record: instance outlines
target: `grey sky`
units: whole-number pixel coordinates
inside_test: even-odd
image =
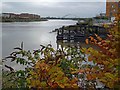
[[[2,12],[6,12],[21,13],[34,13],[38,14],[42,16],[54,16],[61,17],[67,14],[72,14],[71,17],[92,17],[98,14],[103,12],[104,13],[105,13],[106,5],[106,3],[104,2],[2,2]],[[44,0],[46,1],[48,0]]]
[[[105,2],[106,0],[2,0],[2,2],[26,2],[27,1],[27,2]],[[111,1],[111,0],[107,0],[107,1]],[[112,1],[114,1],[112,0]],[[116,1],[117,1],[117,0]]]

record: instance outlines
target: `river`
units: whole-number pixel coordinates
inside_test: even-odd
[[[21,42],[25,43],[24,44],[24,49],[27,50],[35,50],[40,48],[40,44],[44,45],[51,44],[52,44],[52,45],[55,49],[57,48],[56,37],[57,34],[55,33],[48,33],[57,28],[63,27],[61,26],[66,26],[76,24],[77,21],[71,20],[47,20],[49,21],[33,22],[18,22],[6,23],[2,23],[2,58],[6,57],[7,56],[15,49],[12,48],[20,46]],[[17,68],[21,69],[15,64],[10,64],[8,61],[8,63],[17,69]]]

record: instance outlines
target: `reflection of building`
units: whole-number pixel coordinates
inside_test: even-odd
[[[113,17],[115,16],[113,15],[120,13],[120,9],[119,11],[120,5],[120,0],[107,0],[106,5],[106,16],[110,18]]]

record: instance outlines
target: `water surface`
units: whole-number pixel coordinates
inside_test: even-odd
[[[20,43],[23,42],[24,42],[24,49],[27,50],[33,50],[38,49],[40,48],[40,44],[44,45],[51,44],[55,48],[57,48],[56,39],[56,33],[48,33],[50,32],[56,28],[59,28],[63,26],[71,25],[76,24],[77,21],[69,20],[47,20],[49,21],[33,22],[20,22],[4,23],[2,25],[2,37],[1,36],[0,38],[2,38],[2,58],[5,58],[3,57],[7,56],[12,52],[14,47],[20,46]],[[15,66],[15,68],[19,67],[15,64],[11,64],[8,62],[10,65]]]

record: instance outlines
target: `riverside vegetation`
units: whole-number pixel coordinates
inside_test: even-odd
[[[120,50],[119,45],[120,47],[120,41],[119,43],[120,37],[120,33],[119,29],[120,25],[120,15],[117,15],[113,25],[108,27],[111,29],[106,40],[103,40],[102,38],[95,34],[97,38],[89,37],[89,39],[86,39],[86,44],[87,44],[91,43],[96,45],[102,49],[99,51],[95,50],[92,48],[81,48],[69,47],[65,47],[62,49],[54,50],[51,45],[45,46],[41,45],[40,49],[36,50],[33,51],[33,53],[29,51],[24,50],[23,47],[23,43],[20,48],[18,47],[14,49],[16,50],[9,55],[11,56],[6,57],[7,60],[11,60],[11,62],[15,62],[19,64],[24,65],[26,66],[25,70],[21,70],[15,71],[12,67],[5,65],[6,67],[10,69],[10,71],[5,73],[3,73],[3,89],[10,88],[25,88],[32,89],[39,88],[37,89],[44,88],[79,88],[96,89],[97,83],[98,85],[97,80],[98,80],[103,83],[104,88],[108,88],[109,89],[114,88],[118,89],[120,88],[119,84],[120,80],[119,74],[120,66],[119,61],[120,63],[120,56],[119,54]],[[88,56],[88,61],[85,56],[87,54],[91,54]],[[94,64],[91,64],[87,63],[87,62],[91,62]],[[9,78],[5,80],[4,78]],[[82,64],[84,63],[82,62],[86,62],[86,63]],[[12,83],[15,82],[15,84]]]
[[[1,17],[0,22],[29,22],[42,21],[46,21],[48,20],[44,18],[34,19],[26,18],[28,19],[20,18],[2,18]]]

